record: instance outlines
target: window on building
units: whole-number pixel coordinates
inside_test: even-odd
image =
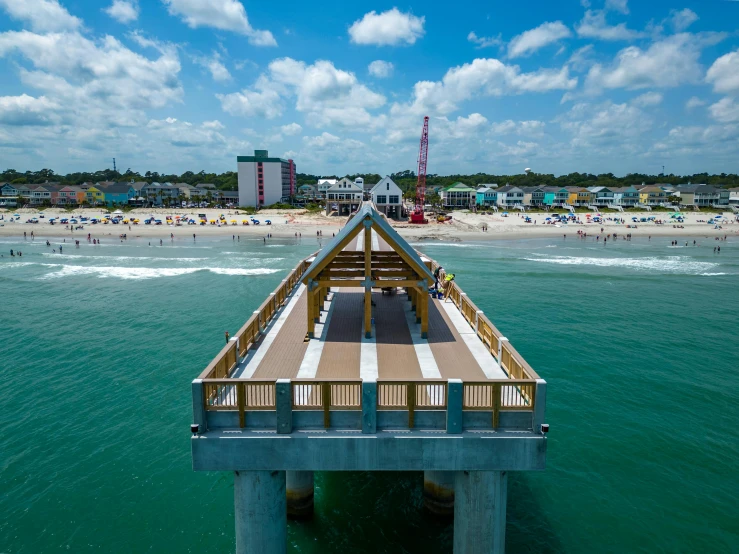
[[[380,204],[386,204],[387,202],[387,196],[385,195],[378,195],[377,198],[377,203]]]
[[[392,204],[397,204],[401,201],[399,201],[399,196],[397,195],[390,195],[389,198],[389,203]]]

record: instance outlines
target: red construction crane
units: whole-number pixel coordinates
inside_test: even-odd
[[[428,148],[428,127],[429,117],[425,115],[420,144],[420,148],[418,162],[418,174],[416,192],[415,206],[410,218],[410,223],[421,224],[429,223],[424,216],[425,195],[426,187],[426,175]]]

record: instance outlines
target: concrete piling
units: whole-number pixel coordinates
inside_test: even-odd
[[[285,554],[287,546],[286,471],[235,471],[234,476],[234,491],[236,554]]]
[[[453,554],[505,554],[505,536],[507,493],[507,471],[457,471],[455,482],[454,531]]]
[[[424,507],[432,514],[436,516],[451,517],[454,515],[454,509],[455,491],[454,487],[455,481],[455,472],[447,471],[424,471],[424,487],[423,491]]]
[[[312,471],[286,471],[286,490],[287,512],[288,516],[295,519],[307,519],[313,516],[314,502],[314,475]]]

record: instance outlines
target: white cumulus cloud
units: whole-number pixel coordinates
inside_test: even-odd
[[[257,46],[276,46],[277,42],[270,31],[253,29],[249,21],[243,4],[237,0],[210,0],[206,1],[200,0],[163,0],[170,14],[179,17],[191,28],[208,27],[239,33],[247,36],[250,44]]]
[[[628,14],[629,12],[628,4],[628,0],[606,0],[605,5],[605,9],[610,10],[617,11],[624,14]]]
[[[673,10],[671,13],[670,22],[675,30],[677,32],[681,32],[686,29],[698,20],[699,18],[697,14],[688,8],[684,8],[683,10]]]
[[[686,109],[691,110],[695,108],[704,106],[706,103],[705,101],[696,96],[692,96],[686,103]]]
[[[570,37],[572,34],[569,28],[560,21],[547,22],[533,29],[527,31],[513,38],[508,45],[508,56],[512,58],[529,55],[550,44],[555,43],[562,39]]]
[[[302,126],[297,123],[293,122],[294,123],[287,124],[280,127],[280,132],[285,135],[290,136],[299,135],[302,131]]]
[[[706,76],[706,81],[712,84],[715,92],[737,94],[739,93],[739,49],[718,58],[709,69]]]
[[[583,38],[591,38],[608,41],[631,40],[644,36],[643,33],[629,29],[624,22],[614,26],[608,25],[606,21],[606,12],[602,10],[587,10],[580,24],[576,26],[577,35]]]
[[[424,35],[424,26],[425,18],[414,16],[413,14],[400,12],[396,7],[381,13],[372,11],[364,15],[362,19],[355,21],[348,30],[352,43],[365,45],[394,46],[405,44],[411,45]]]
[[[649,107],[658,105],[662,102],[663,98],[663,94],[655,92],[648,92],[636,97],[632,100],[632,104],[639,107]]]
[[[667,88],[698,81],[703,73],[699,61],[702,44],[694,35],[684,33],[671,36],[651,44],[646,51],[636,46],[630,46],[620,51],[611,65],[607,66],[596,64],[590,69],[586,81],[586,87],[592,91],[621,88],[631,89],[650,88]]]
[[[139,7],[137,1],[117,0],[113,0],[113,2],[109,7],[104,10],[109,16],[123,24],[127,24],[138,19],[139,13]]]
[[[369,74],[376,77],[381,78],[387,78],[391,76],[394,70],[394,66],[392,62],[385,61],[381,60],[375,60],[369,64],[368,69]]]
[[[226,112],[232,115],[249,117],[254,116],[263,117],[269,119],[275,118],[281,115],[283,111],[281,99],[279,94],[266,79],[260,78],[252,89],[245,89],[239,92],[227,94],[216,94],[216,98],[221,102],[222,109]]]
[[[11,125],[48,125],[61,122],[56,112],[60,106],[56,103],[43,96],[35,98],[26,94],[18,96],[12,96],[0,97],[0,124]]]
[[[226,82],[231,80],[232,76],[221,60],[220,54],[216,51],[214,51],[211,56],[194,56],[193,61],[210,72],[213,79],[218,82]]]
[[[77,29],[82,26],[82,21],[68,12],[57,0],[0,0],[0,6],[14,19],[28,23],[33,31],[42,32],[52,32]]]
[[[478,37],[474,31],[472,31],[468,34],[467,39],[468,41],[474,43],[478,49],[496,46],[501,46],[503,43],[500,33],[497,37]]]
[[[460,103],[475,97],[512,95],[530,92],[545,92],[555,90],[570,90],[575,89],[578,79],[570,76],[567,66],[560,69],[540,69],[534,72],[522,73],[519,66],[505,64],[499,60],[491,58],[478,58],[469,63],[449,69],[441,81],[419,81],[414,86],[412,101],[410,105],[393,105],[393,113],[397,114],[407,111],[418,114],[429,112],[435,114],[446,114],[457,110]]]
[[[261,75],[254,87],[232,95],[220,96],[223,108],[231,113],[235,110],[242,111],[241,115],[261,115],[274,117],[278,114],[259,114],[257,101],[265,100],[264,95],[270,95],[269,103],[274,106],[279,105],[280,98],[295,98],[295,110],[305,114],[308,122],[313,125],[368,126],[375,126],[381,123],[381,116],[375,117],[369,111],[383,106],[386,101],[384,96],[374,92],[360,82],[354,73],[336,68],[332,62],[318,59],[313,65],[287,57],[277,59],[271,62],[266,73]],[[248,107],[246,111],[237,110],[237,106]]]
[[[712,117],[717,121],[724,123],[734,123],[739,122],[739,103],[736,102],[734,98],[729,97],[725,97],[720,100],[709,107],[709,111]]]

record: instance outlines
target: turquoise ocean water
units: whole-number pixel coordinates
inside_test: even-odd
[[[670,248],[668,239],[598,244],[572,239],[417,245],[457,275],[458,282],[549,384],[547,410],[551,428],[546,472],[511,475],[509,482],[507,552],[739,552],[739,243],[702,242],[701,246]],[[234,332],[299,259],[317,249],[316,241],[179,241],[149,247],[148,240],[65,247],[63,255],[53,254],[43,241],[25,241],[0,239],[0,470],[0,552],[194,552],[217,553],[233,551],[233,481],[230,473],[192,473],[189,448],[191,413],[190,382],[222,346],[224,330]],[[310,522],[288,524],[292,552],[439,553],[451,551],[452,524],[429,519],[422,511],[421,474],[317,474],[315,518]],[[10,248],[23,250],[23,258],[8,258]]]

